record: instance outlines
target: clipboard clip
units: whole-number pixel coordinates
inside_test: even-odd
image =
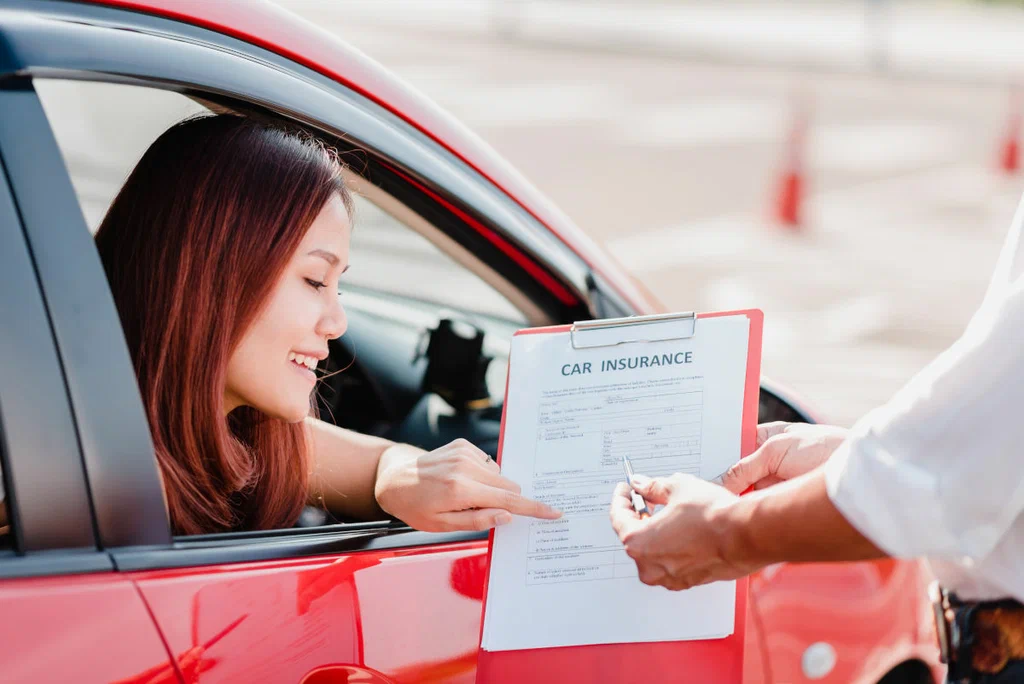
[[[695,335],[696,315],[693,311],[674,313],[624,317],[574,322],[570,329],[570,339],[572,347],[576,350],[616,346],[622,344],[641,342],[655,342],[688,339]],[[619,328],[642,328],[655,324],[671,322],[683,323],[683,326],[671,326],[660,335],[653,334],[651,329],[647,329],[648,335],[612,341],[587,341],[587,337],[592,337],[594,332]]]

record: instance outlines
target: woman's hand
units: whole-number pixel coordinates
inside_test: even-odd
[[[510,522],[513,514],[546,519],[558,519],[562,513],[544,504],[522,497],[519,486],[501,475],[498,467],[489,456],[464,439],[460,439],[431,452],[410,453],[407,448],[395,453],[385,452],[380,461],[374,493],[380,507],[412,527],[424,531],[484,530]]]
[[[758,425],[757,451],[733,465],[723,476],[723,485],[730,491],[737,494],[752,486],[756,489],[761,489],[809,472],[826,461],[847,436],[847,429],[835,426],[794,423],[780,421]]]

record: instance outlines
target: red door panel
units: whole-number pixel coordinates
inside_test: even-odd
[[[768,670],[769,660],[764,645],[764,635],[759,614],[757,613],[756,598],[753,593],[753,581],[748,602],[744,644],[743,684],[771,684],[772,680]]]
[[[408,550],[369,552],[286,561],[261,562],[138,573],[132,574],[180,665],[186,683],[249,682],[320,684],[354,683],[473,682],[479,633],[486,541]]]
[[[157,630],[136,588],[129,580],[112,574],[9,580],[0,583],[0,601],[5,615],[0,622],[0,657],[4,682],[85,682],[129,684],[176,684],[180,681]]]
[[[873,562],[834,564],[782,564],[767,568],[752,579],[751,589],[762,624],[772,679],[777,682],[811,682],[803,671],[802,659],[809,645],[827,643],[835,652],[835,666],[829,673],[814,681],[842,683],[876,682],[892,668],[905,660],[918,660],[930,664],[936,662],[937,650],[926,611],[930,607],[924,598],[927,575],[922,565],[915,561],[882,560]]]

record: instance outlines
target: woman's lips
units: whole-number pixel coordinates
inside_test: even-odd
[[[315,384],[316,380],[316,374],[304,365],[299,364],[292,360],[287,363],[305,378]]]

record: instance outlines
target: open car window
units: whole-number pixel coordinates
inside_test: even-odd
[[[34,83],[62,153],[89,229],[95,233],[106,211],[126,177],[147,148],[166,128],[185,118],[210,112],[204,105],[182,94],[158,89],[118,84],[54,79],[35,79]],[[355,194],[356,205],[351,247],[353,265],[344,283],[359,290],[423,301],[441,309],[492,316],[523,325],[540,315],[530,310],[530,302],[520,297],[515,303],[458,260],[459,246],[394,200],[350,173],[349,184]],[[447,243],[444,251],[437,243]],[[503,288],[514,298],[515,292]]]
[[[345,285],[363,291],[367,290],[402,298],[419,300],[440,307],[468,313],[478,313],[526,325],[526,316],[504,296],[439,248],[436,244],[363,195],[357,194],[355,198],[354,225],[350,246],[352,267],[345,277]],[[403,211],[397,203],[390,202],[396,213]],[[355,184],[365,190],[365,184]]]
[[[516,328],[549,322],[542,310],[461,244],[389,194],[349,171],[348,182],[356,198],[350,256],[351,270],[341,279],[342,302],[349,314],[349,333],[333,344],[326,370],[346,369],[318,388],[317,397],[321,417],[344,427],[431,449],[462,436],[495,455],[510,339]],[[181,94],[143,86],[36,78],[34,84],[62,154],[89,230],[94,234],[121,185],[146,149],[166,128],[184,118],[209,112],[204,101]],[[483,333],[483,353],[490,359],[485,378],[488,409],[466,417],[437,395],[423,379],[428,365],[423,353],[431,331],[445,318],[467,323]],[[310,518],[314,524],[355,521]]]
[[[94,82],[48,79],[34,79],[33,84],[43,106],[62,154],[90,232],[95,233],[105,213],[128,174],[151,143],[168,127],[179,120],[208,111],[202,105],[178,93],[135,86]]]

